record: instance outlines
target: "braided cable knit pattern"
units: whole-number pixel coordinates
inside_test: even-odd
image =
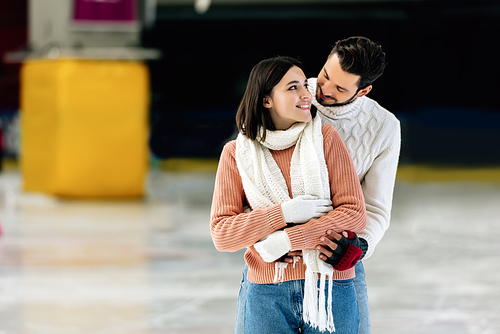
[[[375,157],[372,146],[381,130],[385,119],[386,115],[373,112],[373,106],[367,106],[368,109],[361,108],[355,117],[342,118],[336,121],[335,127],[343,139],[355,165],[357,174],[361,175],[364,171],[368,170]],[[365,101],[360,99],[362,108]],[[322,114],[320,115],[324,118],[327,118]]]
[[[374,160],[384,147],[382,146],[385,142],[388,127],[392,132],[396,125],[399,129],[399,124],[394,116],[381,107],[374,101],[365,96],[358,98],[350,104],[338,107],[327,107],[322,105],[317,101],[316,96],[317,78],[308,78],[309,88],[312,95],[312,102],[317,108],[322,119],[323,124],[330,124],[338,131],[352,158],[360,181],[370,168]],[[391,120],[392,124],[388,124],[388,116],[393,116]]]

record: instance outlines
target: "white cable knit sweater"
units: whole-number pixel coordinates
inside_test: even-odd
[[[357,235],[368,241],[368,250],[364,259],[370,258],[377,244],[382,238],[390,223],[393,193],[401,143],[400,123],[394,115],[382,107],[375,101],[365,96],[357,99],[348,105],[337,107],[324,107],[316,99],[317,78],[310,78],[308,81],[309,89],[313,97],[313,103],[317,108],[323,124],[330,124],[338,131],[348,150],[353,160],[356,171],[361,184],[366,205],[367,223],[365,230]]]

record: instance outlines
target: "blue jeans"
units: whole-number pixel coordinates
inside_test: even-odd
[[[289,281],[272,284],[256,284],[249,281],[244,277],[240,291],[238,306],[236,332],[250,334],[273,334],[277,333],[290,334],[294,333],[315,334],[326,333],[312,327],[303,321],[303,308],[302,310],[304,287],[304,280]],[[359,321],[354,280],[333,281],[332,292],[332,304],[335,327],[335,334],[358,334]],[[239,302],[244,292],[244,303]],[[245,267],[244,274],[246,276],[247,267]]]
[[[356,277],[354,280],[354,284],[358,306],[360,323],[359,328],[359,334],[370,334],[370,322],[368,304],[367,288],[365,278],[364,268],[360,260],[355,267],[356,273]],[[250,283],[247,279],[247,274],[248,268],[245,264],[238,299],[235,328],[235,334],[245,334],[245,311],[248,287]],[[337,322],[335,319],[335,324],[337,327]]]
[[[356,276],[354,279],[354,284],[356,291],[360,321],[359,334],[370,334],[371,332],[369,311],[368,302],[367,285],[365,279],[365,274],[364,267],[361,261],[358,262],[355,267]]]

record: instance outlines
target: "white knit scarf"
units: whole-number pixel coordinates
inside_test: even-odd
[[[330,191],[328,173],[324,156],[322,129],[320,117],[316,117],[309,123],[297,123],[285,131],[266,131],[266,138],[264,142],[249,139],[240,133],[236,141],[236,161],[247,199],[252,209],[265,208],[291,200],[285,180],[278,166],[272,156],[270,150],[284,150],[296,144],[291,161],[290,170],[292,193],[294,198],[300,195],[312,195],[322,199],[330,199]],[[303,261],[306,266],[303,309],[305,322],[322,331],[335,331],[332,310],[332,280],[333,268],[318,258],[319,251],[315,249],[305,249],[303,253]],[[283,279],[283,272],[288,264],[276,261],[275,266],[275,283],[279,278]],[[325,310],[325,286],[326,274],[330,280],[328,287],[328,308]],[[318,273],[320,277],[320,288],[318,292]]]

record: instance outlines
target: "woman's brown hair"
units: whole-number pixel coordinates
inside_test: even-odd
[[[275,128],[269,110],[264,107],[264,97],[271,95],[273,89],[281,80],[291,67],[296,66],[304,70],[302,63],[297,59],[285,56],[280,56],[263,60],[253,67],[248,80],[246,89],[236,115],[236,121],[239,131],[248,138],[254,140],[258,139],[264,142],[267,130],[273,131]],[[262,127],[262,138],[257,138],[260,127]]]

